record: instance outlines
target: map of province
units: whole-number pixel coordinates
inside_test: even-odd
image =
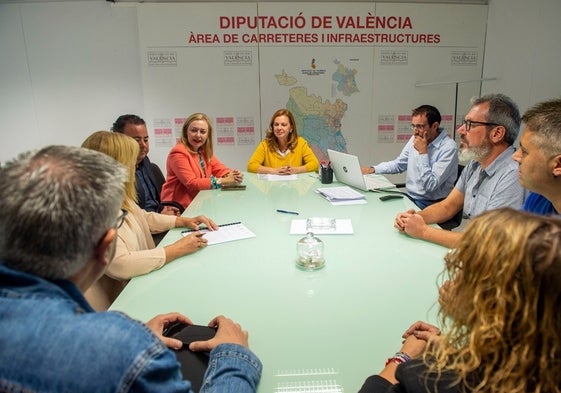
[[[341,92],[344,96],[349,96],[355,93],[359,92],[356,81],[355,76],[358,70],[346,68],[343,64],[338,64],[337,71],[332,75],[332,80],[337,82],[337,90]]]
[[[294,87],[289,89],[289,97],[286,108],[291,111],[295,118],[296,126],[300,136],[304,137],[308,142],[319,161],[328,160],[327,151],[328,148],[340,151],[346,152],[346,142],[341,130],[341,121],[347,110],[347,104],[341,100],[337,98],[333,104],[328,99],[324,102],[321,97],[312,94],[308,94],[307,88],[303,87]]]
[[[299,134],[307,140],[319,160],[328,160],[327,149],[332,149],[347,152],[347,143],[341,129],[342,120],[348,110],[348,103],[338,98],[333,102],[308,92],[314,86],[297,86],[298,80],[283,69],[281,73],[275,75],[278,85],[289,87],[289,96],[286,108],[293,113]],[[335,82],[334,90],[347,97],[360,92],[356,80],[357,70],[346,67],[336,58],[333,63],[337,66],[331,77],[331,81]],[[324,78],[313,78],[305,80],[316,83],[326,83]]]

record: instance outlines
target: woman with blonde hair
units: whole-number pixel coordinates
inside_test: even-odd
[[[134,139],[123,134],[106,131],[98,131],[89,136],[83,143],[83,147],[104,153],[130,169],[129,181],[125,185],[125,197],[121,208],[127,213],[122,226],[118,229],[115,255],[104,276],[93,285],[85,294],[92,307],[98,311],[105,310],[109,307],[132,277],[148,273],[184,255],[192,253],[204,247],[207,241],[196,231],[164,247],[156,247],[151,234],[166,231],[175,227],[186,227],[197,230],[201,224],[213,229],[217,228],[216,223],[203,215],[192,218],[172,216],[143,210],[136,204],[135,167],[139,148],[138,144]]]
[[[441,331],[435,326],[422,322],[415,323],[401,336],[405,339],[399,352],[390,358],[380,374],[367,379],[360,392],[487,392],[492,393],[561,392],[561,256],[561,220],[504,208],[486,212],[472,220],[455,249],[451,250],[445,258],[445,274],[448,279],[441,287],[439,300]]]
[[[181,139],[170,151],[167,158],[166,166],[167,176],[161,192],[161,199],[178,201],[186,208],[196,196],[200,190],[219,189],[223,186],[239,184],[243,181],[243,175],[239,170],[229,168],[214,156],[213,145],[213,129],[211,119],[205,113],[194,113],[187,118],[182,129]]]
[[[292,113],[286,109],[279,109],[272,116],[265,138],[257,147],[248,162],[247,169],[249,172],[271,174],[288,175],[306,172],[316,172],[319,168],[319,163],[315,155],[304,138],[298,136],[295,121]]]

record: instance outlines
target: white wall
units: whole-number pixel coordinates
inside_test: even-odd
[[[4,161],[23,151],[52,143],[79,144],[93,131],[108,128],[118,115],[127,112],[144,114],[139,57],[138,31],[135,5],[113,5],[103,0],[96,2],[71,1],[56,3],[1,4],[0,12],[0,161]],[[523,110],[536,102],[561,95],[561,78],[558,74],[561,61],[561,25],[557,20],[561,12],[561,2],[557,0],[492,0],[490,4],[483,77],[497,77],[498,81],[484,82],[482,92],[502,92],[514,98]],[[461,117],[467,108],[459,108]]]
[[[489,9],[484,67],[484,77],[499,77],[496,81],[483,83],[482,93],[501,92],[510,96],[517,102],[522,113],[535,103],[551,98],[561,98],[561,24],[559,20],[561,13],[561,0],[491,0]]]
[[[113,120],[123,112],[143,113],[143,103],[139,61],[136,7],[113,7],[106,1],[94,2],[41,3],[0,5],[0,161],[4,161],[20,152],[50,144],[64,144],[79,145],[92,131],[109,128]]]

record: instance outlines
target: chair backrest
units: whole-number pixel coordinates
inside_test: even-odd
[[[165,182],[165,177],[160,169],[157,164],[151,162],[152,168],[153,178],[156,182],[155,185],[157,190],[158,196],[161,195],[162,186]],[[179,202],[175,201],[160,201],[160,204],[164,206],[172,206],[178,208],[181,214],[183,213],[185,209]]]
[[[152,162],[150,162],[152,169],[153,178],[156,182],[155,185],[157,189],[158,195],[160,195],[162,187],[165,182],[165,177],[162,172],[158,165]]]

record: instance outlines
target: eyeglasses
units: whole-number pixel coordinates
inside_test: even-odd
[[[462,123],[468,133],[471,129],[473,124],[474,125],[478,125],[493,126],[500,126],[500,124],[487,122],[474,121],[468,120],[463,120]]]
[[[415,131],[417,129],[421,130],[427,127],[429,125],[427,124],[410,124],[411,130]]]
[[[126,217],[128,213],[128,211],[121,209],[122,214],[118,216],[116,220],[115,226],[116,228],[120,228],[123,224]]]

